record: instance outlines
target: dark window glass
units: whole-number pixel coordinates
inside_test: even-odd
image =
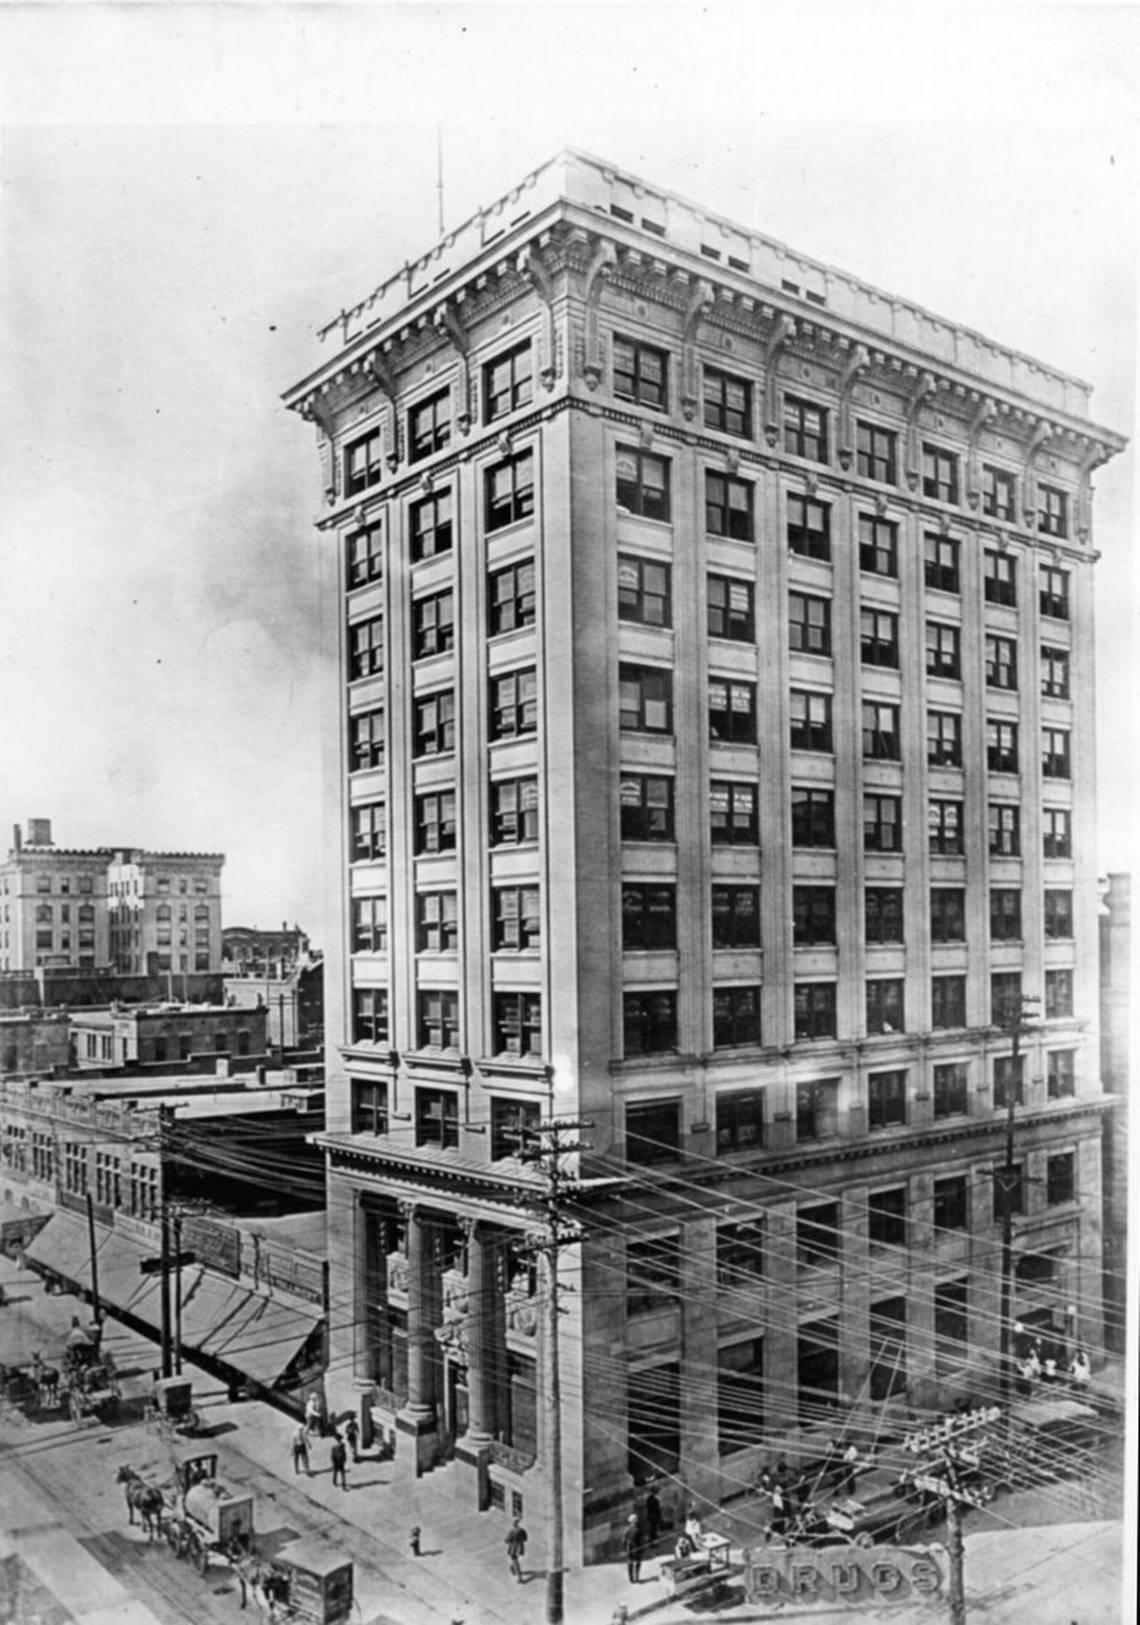
[[[934,976],[931,981],[931,1026],[936,1030],[961,1028],[966,1026],[966,978],[960,975]]]
[[[668,627],[672,624],[671,601],[671,571],[669,565],[625,554],[619,556],[617,569],[618,583],[618,616],[620,620],[651,626]]]
[[[1046,1201],[1049,1206],[1057,1205],[1073,1201],[1076,1194],[1075,1167],[1075,1156],[1072,1151],[1048,1157],[1046,1167]]]
[[[955,679],[961,678],[960,644],[960,630],[957,626],[941,622],[927,621],[925,630],[926,640],[926,672],[931,675]]]
[[[869,1394],[872,1401],[879,1402],[906,1395],[907,1387],[907,1336],[906,1331],[907,1307],[905,1297],[877,1300],[871,1304],[869,1315],[870,1347]]]
[[[860,567],[862,571],[894,578],[898,573],[898,528],[895,522],[860,513],[858,521],[859,529]]]
[[[985,601],[1011,607],[1017,604],[1016,559],[1008,554],[988,549],[984,553],[983,584]]]
[[[930,499],[957,505],[959,497],[958,456],[932,444],[924,444],[922,450],[922,473],[923,495]]]
[[[414,601],[413,606],[413,652],[416,659],[451,651],[454,646],[454,593],[449,589]]]
[[[634,515],[654,520],[667,521],[670,516],[670,493],[669,464],[667,460],[654,454],[635,448],[619,446],[616,454],[617,500],[618,507]]]
[[[418,854],[454,850],[456,843],[456,799],[454,791],[443,791],[418,796],[415,800],[415,849]]]
[[[732,987],[713,987],[713,1042],[716,1049],[757,1045],[761,1042],[760,988],[755,986],[736,986]]]
[[[754,539],[753,509],[753,488],[751,484],[733,477],[709,471],[706,475],[705,523],[708,534],[749,542]]]
[[[1008,1108],[1012,1094],[1014,1106],[1024,1106],[1024,1056],[1019,1056],[1015,1059],[1011,1056],[1000,1056],[995,1058],[993,1064],[993,1092],[995,1109],[1004,1110]]]
[[[1070,738],[1069,730],[1045,727],[1042,731],[1042,773],[1045,778],[1071,779]]]
[[[826,1079],[815,1082],[798,1084],[796,1088],[796,1130],[797,1142],[824,1139],[836,1133],[838,1125],[838,1079]]]
[[[713,886],[712,891],[712,944],[715,949],[758,948],[760,944],[759,905],[759,889],[754,886]]]
[[[483,367],[485,420],[490,422],[530,404],[533,396],[533,364],[531,343],[527,340]]]
[[[348,536],[346,547],[347,569],[347,585],[350,590],[367,584],[382,577],[384,560],[383,546],[385,529],[379,524],[356,531]]]
[[[613,341],[613,386],[616,397],[659,411],[667,410],[667,390],[668,358],[665,352],[644,343],[615,335]]]
[[[455,749],[455,700],[453,690],[444,690],[416,700],[414,704],[413,725],[413,755],[417,757],[450,752]]]
[[[954,1115],[965,1115],[968,1111],[968,1069],[964,1063],[948,1063],[935,1066],[933,1070],[933,1099],[934,1115],[936,1119]]]
[[[416,894],[416,946],[418,952],[454,952],[458,945],[457,893],[451,891]]]
[[[863,754],[866,758],[881,760],[898,760],[901,752],[901,742],[898,705],[864,700],[862,707]]]
[[[708,685],[710,735],[713,739],[733,743],[756,743],[756,685],[752,683],[710,678]]]
[[[794,941],[797,946],[821,944],[833,945],[836,941],[836,893],[834,886],[798,885],[793,888],[793,911]]]
[[[790,650],[826,656],[831,654],[831,600],[792,590],[789,594],[789,646]]]
[[[622,663],[619,668],[619,726],[624,731],[637,731],[668,734],[672,732],[672,673],[668,670]]]
[[[893,852],[902,850],[902,818],[901,797],[868,793],[863,800],[864,851]]]
[[[384,734],[384,711],[378,709],[351,715],[349,719],[350,738],[349,745],[349,770],[354,772],[383,766],[385,753]]]
[[[703,371],[703,419],[706,427],[744,439],[751,439],[751,415],[752,389],[750,383],[734,376],[706,366]]]
[[[982,485],[983,511],[985,515],[1009,522],[1013,521],[1015,514],[1015,478],[1011,473],[983,464],[982,473]]]
[[[674,1235],[627,1242],[626,1251],[627,1290],[626,1307],[628,1314],[642,1313],[677,1303],[681,1293],[681,1257],[679,1236]],[[630,1107],[627,1111],[627,1161],[654,1160],[629,1156],[629,1117],[642,1109]],[[666,1110],[676,1110],[675,1103],[666,1102]],[[651,1112],[655,1110],[652,1105],[646,1109]]]
[[[535,566],[533,560],[525,560],[492,573],[488,582],[488,614],[489,632],[491,636],[535,625],[536,615]]]
[[[1055,1050],[1047,1052],[1047,1098],[1051,1100],[1072,1097],[1075,1093],[1075,1062],[1076,1052],[1072,1050]]]
[[[991,772],[1017,773],[1018,769],[1018,725],[1014,722],[988,718],[986,726],[987,766]]]
[[[542,1056],[542,1021],[541,998],[538,994],[512,992],[495,994],[493,998],[493,1041],[495,1052],[519,1057]]]
[[[1041,691],[1043,696],[1059,699],[1068,699],[1070,695],[1070,656],[1068,650],[1049,646],[1041,646]]]
[[[822,463],[828,462],[828,415],[826,410],[812,402],[785,394],[784,399],[783,432],[784,451],[791,455]]]
[[[763,1090],[745,1090],[717,1094],[715,1098],[717,1155],[761,1149],[763,1145]],[[740,1226],[718,1226],[718,1279],[721,1279],[722,1243],[737,1229],[745,1231],[755,1251],[749,1256],[756,1261],[751,1274],[761,1275],[761,1224],[747,1224]]]
[[[905,1185],[870,1193],[868,1197],[868,1240],[874,1246],[905,1246],[907,1242],[907,1194]],[[899,1074],[888,1073],[877,1075],[881,1078],[891,1079],[901,1076],[905,1081],[905,1073]],[[870,1081],[873,1086],[876,1080],[873,1076]],[[905,1112],[898,1120],[905,1120]]]
[[[721,1457],[729,1456],[752,1445],[763,1424],[764,1410],[763,1339],[753,1338],[718,1349],[717,1358],[717,1426],[718,1452]]]
[[[527,950],[539,948],[541,940],[541,923],[539,890],[537,886],[496,887],[492,893],[492,945],[495,950]]]
[[[490,1104],[491,1142],[490,1154],[493,1161],[519,1157],[521,1153],[531,1148],[539,1138],[539,1129],[542,1113],[538,1103],[510,1098],[492,1096]]]
[[[833,748],[831,695],[793,689],[790,695],[790,744],[792,749],[830,753]]]
[[[865,422],[856,422],[856,437],[857,472],[861,477],[892,485],[897,484],[897,433]]]
[[[536,778],[491,781],[491,841],[492,845],[515,844],[538,840],[538,791]]]
[[[959,544],[956,539],[937,533],[927,532],[924,537],[924,558],[925,584],[929,588],[956,594],[960,592],[959,559]]]
[[[990,803],[988,809],[989,851],[992,856],[1018,856],[1020,852],[1020,808],[1015,804]]]
[[[676,889],[675,885],[627,884],[622,886],[622,938],[624,951],[672,949],[676,947]]]
[[[875,666],[897,668],[899,663],[898,638],[898,616],[894,613],[865,607],[860,614],[860,647],[862,663]]]
[[[428,496],[412,504],[409,511],[412,560],[418,562],[451,550],[453,542],[452,497],[449,489]]]
[[[995,888],[990,890],[990,929],[991,939],[997,941],[1019,941],[1022,935],[1021,906],[1021,894],[1018,888]]]
[[[758,841],[757,789],[754,785],[730,781],[713,780],[710,785],[709,801],[712,845],[756,845]]]
[[[930,892],[930,929],[932,941],[939,943],[965,941],[965,888],[955,888],[937,887]]]
[[[353,897],[352,902],[352,952],[387,952],[387,900],[381,897]]]
[[[453,1091],[423,1088],[416,1088],[415,1093],[415,1125],[417,1146],[434,1145],[444,1149],[455,1149],[459,1142],[458,1094]]]
[[[834,796],[832,791],[805,787],[792,787],[792,831],[793,845],[803,847],[833,847],[835,843],[834,822]]]
[[[1071,1018],[1073,1014],[1073,974],[1071,969],[1045,970],[1045,1014],[1047,1019],[1058,1019]]]
[[[991,996],[991,1020],[994,1025],[1007,1026],[1017,1021],[1022,1013],[1022,980],[1020,971],[992,973],[990,978]]]
[[[948,1376],[960,1370],[968,1356],[968,1287],[965,1281],[937,1284],[934,1295],[934,1323],[935,1371],[940,1376]]]
[[[459,1043],[458,994],[452,991],[438,990],[429,990],[418,993],[418,1039],[420,1047],[431,1047],[439,1049],[458,1049]]]
[[[795,983],[794,992],[795,1038],[800,1039],[836,1037],[836,987],[834,983],[821,983]]]
[[[451,389],[444,389],[412,408],[408,415],[408,448],[409,462],[414,463],[443,449],[451,442]]]
[[[864,939],[867,944],[898,944],[904,942],[904,923],[903,892],[900,887],[884,887],[870,886],[865,889],[864,928]]]
[[[485,472],[485,529],[489,533],[531,517],[534,511],[534,463],[532,451],[526,450],[508,458]]]
[[[636,775],[623,775],[620,788],[621,837],[627,841],[662,841],[669,842],[674,841],[673,778],[662,776]]]
[[[787,499],[787,533],[789,550],[794,554],[825,561],[830,560],[830,506],[815,500],[792,492]]]
[[[933,799],[928,803],[928,835],[930,852],[943,855],[960,855],[964,850],[963,803],[955,800]]]
[[[344,451],[344,472],[345,494],[351,496],[379,483],[382,477],[381,438],[379,430],[374,430],[348,444]]]
[[[489,727],[490,739],[495,740],[532,734],[537,730],[537,681],[535,668],[527,668],[491,678]]]
[[[1016,691],[1018,687],[1017,660],[1017,644],[1015,639],[994,635],[987,635],[985,641],[985,678],[987,686],[1003,690]]]
[[[352,1041],[386,1045],[389,1041],[388,1000],[387,990],[374,988],[354,988],[352,994]]]
[[[385,1081],[351,1079],[351,1132],[355,1134],[386,1134],[388,1130],[388,1108],[387,1085]]]
[[[677,1161],[680,1156],[681,1103],[675,1099],[627,1105],[625,1114],[626,1136],[626,1162],[640,1165]]]
[[[825,1202],[800,1207],[796,1214],[796,1242],[797,1264],[800,1269],[827,1267],[838,1263],[842,1248],[839,1204],[835,1202]]]
[[[710,573],[707,580],[707,611],[709,636],[748,643],[755,642],[754,590],[751,583]]]
[[[866,984],[866,1012],[867,1030],[869,1034],[895,1033],[902,1032],[905,1028],[904,997],[904,980],[891,978],[870,980]]]
[[[934,1181],[934,1225],[936,1230],[954,1230],[968,1228],[968,1191],[966,1176],[953,1176]]]
[[[623,998],[624,1053],[626,1057],[642,1054],[671,1052],[677,1049],[676,993],[672,991],[650,991],[637,993],[626,993]]]
[[[927,759],[929,766],[958,767],[962,765],[962,719],[960,713],[930,710],[927,713]]]
[[[1044,932],[1046,939],[1067,939],[1073,937],[1073,895],[1071,890],[1051,888],[1044,892]]]
[[[1063,620],[1069,620],[1069,572],[1060,568],[1042,565],[1039,572],[1039,584],[1040,614]]]
[[[1063,538],[1068,536],[1068,498],[1066,493],[1045,484],[1040,484],[1037,491],[1038,505],[1038,532],[1048,535]]]
[[[1047,858],[1070,858],[1072,854],[1071,813],[1068,809],[1054,808],[1044,808],[1043,813],[1043,855]]]

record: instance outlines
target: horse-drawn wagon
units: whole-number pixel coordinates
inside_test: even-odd
[[[58,1386],[59,1403],[66,1404],[73,1421],[80,1422],[92,1417],[100,1421],[110,1420],[118,1411],[120,1395],[118,1376],[110,1360],[76,1360],[65,1357],[65,1370]]]
[[[253,1550],[253,1495],[235,1493],[217,1478],[217,1452],[202,1452],[177,1461],[172,1479],[161,1485],[150,1483],[131,1466],[121,1466],[116,1477],[125,1487],[129,1521],[133,1524],[136,1511],[149,1538],[163,1537],[176,1556],[191,1562],[201,1575],[206,1573],[212,1555],[235,1565]]]
[[[147,1425],[166,1435],[182,1434],[191,1435],[198,1433],[202,1426],[201,1416],[193,1404],[192,1382],[188,1378],[172,1376],[156,1380],[145,1406],[144,1419]]]

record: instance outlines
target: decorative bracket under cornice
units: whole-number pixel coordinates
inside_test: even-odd
[[[468,333],[462,322],[454,301],[446,300],[436,311],[433,318],[435,329],[451,343],[460,359],[458,387],[459,399],[459,408],[455,415],[457,426],[463,435],[468,435],[472,425],[469,355],[470,342]]]
[[[684,319],[682,337],[682,380],[681,405],[685,419],[690,422],[695,417],[698,405],[698,393],[697,364],[695,340],[700,323],[705,313],[715,302],[715,294],[711,284],[704,278],[695,283],[690,292]]]
[[[332,413],[325,409],[315,393],[305,401],[301,408],[302,419],[313,423],[318,430],[318,450],[321,466],[326,506],[335,506],[338,494],[337,463],[335,452],[333,421]]]
[[[1091,480],[1093,470],[1107,461],[1111,453],[1102,443],[1090,442],[1079,468],[1075,531],[1080,543],[1087,545],[1091,536],[1093,490]]]
[[[544,306],[545,316],[540,332],[538,351],[538,376],[541,384],[548,392],[553,389],[557,374],[557,336],[553,305],[554,295],[553,282],[540,256],[533,246],[521,251],[517,264],[518,271],[531,286]]]
[[[854,438],[851,409],[851,396],[858,377],[870,364],[870,354],[866,347],[861,344],[855,347],[848,358],[839,380],[839,438],[838,457],[843,471],[849,470],[854,459]]]
[[[918,452],[917,423],[919,408],[927,396],[936,392],[937,386],[934,376],[928,372],[923,372],[917,378],[907,403],[906,412],[906,461],[905,476],[909,490],[913,493],[918,491],[920,477],[920,465]]]
[[[388,448],[385,459],[389,472],[394,473],[399,465],[399,432],[396,383],[393,375],[378,349],[371,352],[365,361],[364,370],[374,381],[377,388],[384,396],[388,404],[389,428],[388,437]]]
[[[582,373],[588,387],[594,391],[601,381],[603,372],[598,315],[602,287],[613,275],[618,261],[614,243],[603,240],[598,243],[586,273],[584,293],[585,313],[585,345]]]
[[[777,318],[766,345],[764,359],[765,381],[765,413],[764,436],[769,449],[775,449],[779,440],[779,420],[777,410],[777,369],[780,353],[796,333],[796,323],[788,313],[782,313]]]
[[[1024,528],[1029,531],[1034,530],[1037,514],[1037,501],[1036,478],[1034,464],[1042,446],[1054,436],[1054,425],[1042,420],[1037,423],[1026,450],[1023,477],[1021,522]]]
[[[983,427],[998,413],[996,403],[991,397],[985,397],[980,400],[969,425],[967,451],[967,502],[971,510],[976,511],[981,499],[981,478],[978,451],[978,444]]]

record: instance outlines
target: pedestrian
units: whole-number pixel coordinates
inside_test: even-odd
[[[307,1400],[305,1410],[305,1427],[309,1434],[316,1437],[321,1436],[321,1417],[322,1411],[320,1397],[316,1391],[312,1391]]]
[[[522,1582],[524,1578],[520,1562],[525,1552],[528,1536],[519,1518],[515,1516],[505,1538],[505,1544],[511,1573],[517,1581]]]
[[[772,1508],[770,1523],[770,1531],[777,1536],[782,1536],[786,1531],[788,1524],[788,1516],[785,1492],[781,1482],[778,1478],[773,1484],[771,1492]]]
[[[355,1465],[359,1462],[358,1448],[359,1444],[359,1427],[354,1417],[350,1416],[343,1425],[343,1436],[352,1454],[352,1460]]]
[[[293,1435],[291,1443],[293,1466],[294,1473],[298,1474],[303,1470],[306,1476],[311,1476],[308,1442],[308,1434],[304,1424],[300,1424]]]
[[[659,1536],[662,1525],[662,1514],[661,1503],[655,1487],[650,1489],[645,1505],[646,1526],[649,1544],[655,1544]]]
[[[339,1482],[342,1488],[347,1490],[346,1468],[347,1462],[347,1450],[343,1439],[338,1434],[333,1437],[330,1452],[330,1457],[332,1469],[332,1482],[334,1486]]]
[[[1069,1374],[1072,1385],[1078,1389],[1088,1388],[1091,1378],[1091,1366],[1087,1352],[1082,1347],[1074,1354],[1070,1365]]]
[[[411,1528],[409,1540],[411,1554],[418,1558],[421,1554],[420,1542],[421,1538],[421,1527],[417,1525]]]
[[[857,1474],[857,1468],[859,1453],[856,1445],[853,1440],[843,1452],[843,1460],[844,1474],[839,1493],[845,1495],[852,1495],[856,1486]]]
[[[622,1539],[622,1550],[627,1564],[627,1577],[631,1583],[639,1583],[643,1541],[637,1513],[632,1511],[628,1517]]]
[[[700,1517],[696,1506],[692,1504],[689,1508],[683,1530],[694,1544],[694,1549],[699,1547],[703,1533]]]

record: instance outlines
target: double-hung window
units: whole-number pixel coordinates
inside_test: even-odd
[[[418,659],[447,652],[454,647],[455,622],[454,617],[454,592],[449,589],[413,601],[413,656]]]
[[[642,342],[615,335],[613,341],[613,388],[615,397],[663,412],[667,410],[668,358],[666,352]]]
[[[385,749],[384,734],[384,713],[382,709],[375,709],[367,712],[352,714],[349,719],[350,739],[349,770],[354,772],[383,766]]]
[[[798,885],[793,888],[793,912],[794,942],[796,946],[833,945],[836,941],[836,891],[834,886]]]
[[[623,1047],[625,1056],[675,1051],[677,1047],[677,996],[674,990],[647,990],[623,995]]]
[[[924,497],[949,504],[957,504],[959,500],[959,461],[957,455],[935,445],[924,442],[922,449],[922,485]]]
[[[376,616],[366,620],[349,623],[348,630],[349,664],[349,680],[353,681],[382,673],[384,665],[384,623],[382,617]]]
[[[707,366],[703,371],[703,418],[705,427],[744,439],[751,439],[752,387],[747,381]]]
[[[493,947],[498,951],[524,951],[538,948],[541,940],[541,924],[539,890],[537,886],[496,887],[492,892],[493,910]]]
[[[835,847],[834,794],[831,790],[798,786],[792,788],[792,845],[799,847]]]
[[[988,808],[989,852],[991,856],[1020,856],[1020,809],[1018,805],[1007,803],[990,803]]]
[[[705,525],[709,535],[750,542],[754,539],[753,506],[753,488],[752,483],[708,470],[705,477]]]
[[[649,626],[668,627],[672,625],[671,594],[671,568],[666,564],[633,555],[621,554],[618,559],[618,616],[620,620]]]
[[[823,464],[828,461],[828,415],[826,409],[812,402],[785,393],[783,420],[783,440],[785,453]]]
[[[1068,534],[1068,498],[1066,493],[1045,484],[1040,484],[1038,488],[1038,529],[1040,533],[1064,539]]]
[[[925,584],[929,588],[955,594],[960,593],[959,546],[957,539],[934,532],[926,532],[924,536],[924,568]]]
[[[455,698],[453,690],[447,689],[416,699],[414,707],[413,756],[417,758],[450,752],[455,749]]]
[[[986,727],[987,765],[990,772],[1013,773],[1018,772],[1018,725],[1014,722],[995,719],[988,719]]]
[[[415,798],[415,851],[424,854],[454,850],[456,845],[456,798],[454,790],[428,793]]]
[[[896,886],[887,887],[868,886],[864,894],[864,940],[867,945],[901,944],[904,940],[903,889]]]
[[[1073,938],[1073,895],[1071,889],[1047,888],[1044,894],[1044,934],[1046,938],[1052,940]]]
[[[535,668],[527,668],[492,678],[490,686],[490,738],[495,740],[532,734],[537,730],[537,679]]]
[[[620,786],[620,808],[621,838],[625,841],[653,841],[672,842],[674,838],[674,781],[670,776],[623,774]]]
[[[863,664],[897,669],[899,662],[898,631],[898,616],[892,612],[871,608],[862,608],[860,619],[860,634],[861,660]]]
[[[710,736],[715,740],[736,743],[754,744],[757,737],[756,701],[756,684],[716,678],[710,678],[708,683]]]
[[[1016,691],[1018,686],[1017,663],[1017,644],[1015,639],[988,633],[985,639],[985,678],[987,686],[1008,691]]]
[[[458,946],[458,925],[457,894],[453,891],[435,891],[416,894],[416,947],[418,952],[440,953],[455,952]]]
[[[672,672],[666,669],[622,663],[619,668],[619,725],[621,730],[665,734],[672,734]]]
[[[409,463],[415,463],[447,447],[451,438],[451,390],[447,388],[434,394],[411,409],[408,415],[408,441]]]
[[[756,986],[716,986],[713,990],[713,1044],[716,1049],[728,1048],[759,1044],[761,1040],[760,988]]]
[[[486,365],[483,370],[485,421],[490,422],[530,404],[533,396],[533,359],[531,343],[528,339]]]
[[[355,862],[382,859],[386,852],[386,806],[382,801],[352,807],[351,813],[351,859]]]
[[[490,781],[490,832],[491,844],[495,846],[523,844],[538,840],[538,785],[536,777],[526,777]]]
[[[937,887],[930,892],[930,932],[932,942],[938,943],[965,941],[965,892],[963,888]]]
[[[984,515],[1012,523],[1015,515],[1015,480],[1012,474],[989,465],[982,465],[982,503]]]
[[[755,639],[754,592],[752,583],[711,573],[707,579],[707,615],[709,636],[752,644]]]
[[[1046,728],[1042,730],[1042,773],[1045,778],[1066,779],[1071,778],[1070,736],[1068,729]]]
[[[961,714],[930,709],[927,713],[927,760],[929,765],[958,767],[962,765]]]
[[[867,1032],[871,1034],[899,1033],[905,1029],[904,998],[904,981],[900,978],[868,980],[866,984],[866,1010]]]
[[[1060,699],[1068,699],[1070,695],[1070,655],[1067,649],[1048,646],[1041,646],[1041,692],[1044,697]]]
[[[1039,573],[1039,605],[1041,614],[1055,619],[1068,620],[1070,615],[1069,571],[1053,566],[1041,566]]]
[[[760,947],[759,887],[733,885],[712,887],[712,944],[714,949],[754,949]]]
[[[836,1037],[836,984],[832,982],[797,982],[794,987],[794,1032],[796,1040]]]
[[[882,483],[893,485],[897,483],[897,433],[869,423],[858,421],[856,427],[856,454],[857,472],[861,477]]]
[[[495,994],[493,1001],[493,1040],[496,1053],[521,1057],[542,1055],[542,1015],[540,994],[511,992]]]
[[[960,800],[931,799],[928,805],[928,829],[929,849],[931,853],[943,855],[960,855],[964,850],[963,804]]]
[[[709,803],[710,809],[711,841],[713,845],[757,845],[758,839],[757,786],[736,781],[713,780],[710,785]]]
[[[966,1025],[966,979],[964,975],[934,975],[931,980],[931,1025],[933,1030],[942,1030],[962,1028]]]
[[[447,990],[423,990],[418,994],[418,1035],[420,1047],[430,1047],[440,1049],[457,1049],[459,1045],[459,1018],[458,993]]]
[[[789,493],[787,500],[787,536],[789,551],[799,556],[825,561],[830,560],[830,507],[826,504],[796,493]]]
[[[534,457],[529,449],[507,458],[485,472],[484,506],[485,530],[490,533],[531,517],[534,511]]]
[[[387,903],[385,897],[353,897],[352,902],[352,952],[383,953],[387,951],[388,939],[387,916]]]
[[[862,707],[863,754],[866,758],[881,760],[898,760],[901,750],[899,708],[897,704],[875,701],[864,701]]]
[[[676,888],[674,884],[623,884],[622,891],[622,943],[624,951],[644,951],[667,950],[676,948]]]
[[[990,935],[992,941],[1020,941],[1022,936],[1021,893],[1018,888],[992,888],[990,892]]]
[[[346,495],[354,495],[379,483],[382,477],[381,436],[378,428],[349,443],[344,449],[344,479]]]
[[[452,494],[449,489],[434,493],[412,504],[409,512],[412,561],[418,562],[451,550],[453,541]]]
[[[868,1126],[871,1130],[906,1125],[906,1086],[907,1074],[904,1069],[869,1074],[868,1082]]]
[[[925,629],[926,643],[926,670],[929,675],[955,679],[961,678],[961,636],[959,627],[952,624],[927,620]]]
[[[374,525],[353,532],[348,536],[346,547],[347,569],[347,588],[351,590],[380,579],[383,573],[384,555],[384,526]]]
[[[1017,601],[1016,576],[1016,559],[1009,554],[987,548],[984,554],[984,597],[986,602],[1013,607]]]
[[[893,852],[902,850],[902,821],[901,798],[893,795],[864,794],[864,851]]]
[[[488,619],[489,635],[494,636],[534,625],[536,616],[535,564],[528,558],[490,574],[488,586]]]
[[[811,691],[792,689],[790,696],[790,744],[792,749],[830,753],[833,748],[832,719],[832,699],[830,695]]]
[[[637,448],[618,446],[616,454],[616,496],[618,507],[630,514],[653,520],[668,521],[670,514],[670,466],[668,460],[653,453]]]
[[[898,576],[898,527],[895,522],[861,513],[858,519],[860,559],[860,568],[863,572],[893,578]]]
[[[827,656],[831,654],[831,603],[828,599],[792,590],[789,594],[789,646],[792,651]]]
[[[1072,857],[1071,811],[1066,808],[1045,807],[1043,811],[1043,854],[1045,858],[1066,859]]]

